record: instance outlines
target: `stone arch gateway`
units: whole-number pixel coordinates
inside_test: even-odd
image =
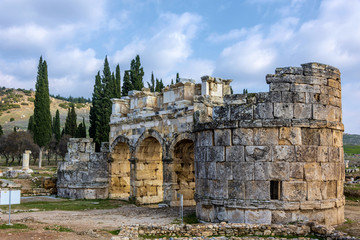
[[[340,71],[334,67],[317,63],[307,63],[297,67],[276,68],[275,74],[267,74],[266,81],[269,85],[269,92],[241,94],[230,94],[230,80],[206,76],[201,78],[201,83],[197,84],[192,79],[179,79],[178,83],[167,87],[160,93],[154,93],[146,89],[129,92],[129,96],[113,100],[113,107],[110,122],[109,151],[104,145],[102,156],[111,156],[108,166],[107,181],[102,177],[93,178],[90,173],[82,184],[76,183],[75,178],[79,181],[79,172],[86,173],[82,166],[86,165],[88,173],[100,164],[106,164],[103,160],[95,162],[100,153],[92,153],[93,149],[83,150],[81,140],[71,140],[68,157],[64,163],[60,163],[58,173],[58,195],[83,198],[109,196],[113,198],[133,197],[140,203],[164,203],[174,206],[178,204],[177,193],[183,193],[188,205],[196,204],[197,217],[204,221],[213,222],[266,223],[287,223],[297,221],[315,221],[328,225],[338,224],[344,221],[344,209],[345,199],[343,194],[344,168],[342,141],[343,126],[342,121]],[[108,195],[97,194],[100,190],[109,190]],[[122,177],[127,179],[126,184],[117,184]],[[118,166],[125,171],[113,170],[113,166]]]

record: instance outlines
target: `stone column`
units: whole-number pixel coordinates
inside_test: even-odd
[[[164,203],[169,204],[169,206],[172,200],[172,196],[174,193],[172,189],[172,185],[173,181],[172,182],[173,166],[173,159],[165,156],[162,161],[163,161],[163,183],[164,199]]]
[[[23,152],[23,156],[22,160],[23,160],[22,170],[28,170],[29,168],[29,162],[31,151],[29,150],[25,150],[24,154]]]
[[[129,160],[130,164],[130,198],[135,199],[136,197],[136,179],[136,164],[137,158],[133,157],[132,156]]]
[[[29,163],[31,151],[29,150],[25,150],[25,151],[23,154],[22,162],[23,160],[22,170],[23,170],[27,173],[32,173],[32,171],[29,167]]]

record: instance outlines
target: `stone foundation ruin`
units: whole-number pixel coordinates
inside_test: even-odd
[[[153,93],[148,90],[130,92],[128,97],[113,100],[113,107],[110,125],[109,153],[94,153],[92,147],[88,152],[76,149],[86,140],[72,140],[69,145],[69,153],[65,162],[59,164],[58,192],[60,196],[134,199],[140,204],[165,203],[176,207],[179,203],[178,194],[184,195],[184,205],[196,205],[197,217],[202,220],[212,222],[269,223],[285,223],[297,221],[315,221],[328,225],[344,222],[344,198],[343,194],[344,166],[342,142],[343,125],[342,121],[340,71],[333,67],[316,63],[308,63],[299,67],[277,68],[274,74],[267,74],[266,79],[271,91],[263,93],[230,94],[230,80],[204,76],[200,85],[191,80],[185,79],[164,89],[162,93]],[[93,193],[99,188],[103,189],[102,194]],[[108,154],[109,164],[104,160]]]

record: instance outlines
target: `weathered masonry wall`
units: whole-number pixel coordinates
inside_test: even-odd
[[[229,80],[206,78],[202,84],[196,84],[192,79],[179,79],[178,83],[165,88],[162,93],[153,93],[146,89],[142,91],[131,91],[128,96],[121,99],[113,99],[113,108],[110,125],[110,149],[112,162],[110,168],[110,186],[109,190],[111,198],[120,198],[124,199],[133,198],[139,203],[146,204],[163,202],[173,206],[179,204],[178,194],[182,194],[184,199],[184,205],[195,205],[194,196],[195,189],[194,150],[193,118],[194,108],[194,96],[204,94],[218,98],[230,93]]]
[[[330,66],[310,62],[299,67],[277,68],[274,74],[267,75],[266,80],[270,87],[270,91],[265,93],[225,95],[221,104],[217,101],[213,103],[202,96],[195,96],[195,121],[194,125],[195,139],[195,159],[197,216],[202,220],[214,222],[224,221],[242,223],[284,223],[302,220],[312,220],[329,225],[338,224],[344,222],[344,206],[345,200],[343,194],[344,168],[342,141],[343,126],[342,122],[340,71]]]
[[[71,138],[68,144],[68,151],[64,162],[58,162],[57,181],[57,192],[58,196],[63,197],[79,199],[103,199],[108,198],[108,185],[109,179],[107,151],[109,145],[103,144],[102,149],[101,147],[102,152],[95,152],[95,143],[92,142],[92,139],[78,138]]]

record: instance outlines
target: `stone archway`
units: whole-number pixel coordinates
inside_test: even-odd
[[[110,176],[111,174],[110,181],[110,198],[114,198],[127,199],[130,197],[130,164],[129,160],[131,155],[129,146],[123,142],[118,142],[114,147],[112,152],[111,157],[113,161],[110,166]]]
[[[183,139],[176,143],[173,149],[173,167],[172,165],[173,173],[173,182],[172,187],[174,194],[172,200],[171,205],[179,205],[179,201],[177,197],[178,193],[183,195],[184,205],[187,206],[192,206],[196,204],[195,200],[194,202],[195,184],[194,157],[194,142],[189,139]]]
[[[147,204],[158,203],[163,201],[163,175],[162,152],[162,146],[156,138],[150,136],[144,139],[140,144],[137,149],[136,154],[136,177],[135,181],[136,191],[136,200],[141,204]]]

